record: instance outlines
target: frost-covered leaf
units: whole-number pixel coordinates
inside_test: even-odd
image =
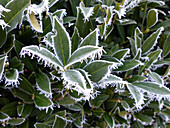
[[[161,56],[166,57],[170,52],[170,34],[169,32],[168,36],[167,36],[163,46],[163,55]]]
[[[132,55],[135,56],[137,51],[137,49],[136,44],[134,39],[130,37],[127,37],[129,41],[130,42]]]
[[[164,21],[155,26],[150,29],[152,31],[154,31],[160,28],[160,27],[164,27],[165,29],[169,27],[170,27],[170,19],[168,19]]]
[[[60,0],[49,0],[49,8],[53,6],[53,5],[59,1]]]
[[[81,13],[82,13],[84,17],[84,21],[88,20],[86,21],[88,21],[90,17],[91,16],[92,16],[94,12],[93,13],[94,7],[85,7],[84,3],[82,2],[80,2],[80,7],[79,8],[81,9]]]
[[[44,37],[43,41],[41,42],[45,42],[46,45],[52,47],[53,47],[52,36],[54,36],[54,33],[50,32],[48,32]]]
[[[94,61],[88,64],[84,67],[84,70],[87,71],[90,76],[90,79],[95,82],[99,82],[99,81],[110,73],[110,69],[117,67],[117,64],[112,62],[101,60],[97,60],[95,61]]]
[[[134,86],[139,88],[147,92],[148,94],[149,95],[153,93],[153,94],[158,96],[155,98],[159,98],[157,99],[165,97],[166,98],[170,98],[170,90],[166,87],[164,86],[160,87],[160,85],[156,83],[152,82],[136,82],[138,83],[133,83]]]
[[[125,60],[123,63],[123,65],[119,66],[117,70],[116,68],[115,71],[128,71],[133,69],[139,66],[140,64],[141,66],[141,62],[137,60]]]
[[[136,119],[140,121],[141,123],[146,124],[151,124],[153,120],[151,119],[153,118],[147,115],[140,114],[136,114],[134,115]]]
[[[147,53],[151,50],[152,50],[154,46],[155,46],[158,41],[158,39],[164,29],[162,26],[161,28],[160,28],[155,32],[148,37],[144,42],[141,48],[142,50],[142,54],[146,54]]]
[[[136,24],[137,24],[135,20],[127,19],[118,19],[116,20],[120,23],[117,24],[123,25]]]
[[[82,62],[82,61],[87,59],[88,58],[95,59],[93,58],[97,55],[99,55],[100,58],[101,55],[103,50],[102,47],[93,46],[87,45],[88,46],[83,46],[79,48],[75,51],[73,53],[69,59],[66,66],[65,67],[65,68],[73,64],[78,62]]]
[[[61,104],[59,105],[68,106],[73,105],[76,101],[75,100],[70,98],[71,97],[66,97],[66,96],[61,100],[57,101],[57,103]]]
[[[0,43],[0,48],[3,46],[6,41],[7,37],[7,33],[5,28],[4,31],[0,26],[0,36],[1,34]]]
[[[63,75],[64,81],[65,81],[67,82],[66,87],[66,88],[75,90],[79,92],[79,93],[84,95],[85,96],[81,98],[84,98],[86,101],[86,99],[88,100],[91,96],[91,94],[93,90],[93,88],[87,88],[86,83],[86,81],[83,75],[77,70],[71,69],[73,70],[68,70],[63,73]]]
[[[137,51],[137,52],[133,59],[133,60],[137,60],[141,59],[141,55],[142,51],[139,47]]]
[[[158,21],[158,10],[156,9],[151,9],[148,11],[147,18],[147,28],[146,26],[147,29],[150,28],[155,25]]]
[[[104,23],[100,25],[97,25],[98,29],[100,33],[100,37],[103,38],[106,32],[106,24]]]
[[[4,106],[1,108],[1,112],[5,113],[6,114],[10,117],[18,116],[17,115],[17,104],[19,104],[15,101],[10,103],[9,103]]]
[[[72,41],[72,53],[77,49],[81,38],[79,34],[78,30],[75,26],[74,31],[74,33],[73,33],[71,41]]]
[[[128,84],[127,87],[131,94],[135,100],[135,105],[137,108],[141,108],[141,105],[144,104],[144,98],[143,93],[140,92],[137,88],[130,84]]]
[[[34,101],[35,105],[38,109],[42,110],[46,109],[46,111],[47,113],[49,108],[53,109],[53,102],[48,98],[41,94],[36,93],[34,96]]]
[[[51,85],[50,81],[48,77],[45,73],[42,72],[36,73],[36,81],[38,88],[39,91],[40,89],[41,93],[44,93],[47,97],[51,97],[52,95],[51,89]]]
[[[104,118],[107,123],[109,127],[110,128],[114,128],[115,126],[114,118],[110,115],[109,116],[106,112],[104,115]]]
[[[22,124],[25,120],[24,118],[10,118],[12,119],[8,120],[8,124],[13,125],[18,125]]]
[[[19,72],[22,72],[24,67],[24,65],[20,62],[16,56],[14,57],[13,58],[9,60],[9,67],[17,69]]]
[[[67,124],[67,120],[64,118],[60,116],[56,115],[55,118],[54,124],[53,124],[52,128],[65,128]]]
[[[24,56],[26,54],[33,57],[30,57],[33,59],[34,56],[37,56],[38,57],[38,61],[43,60],[46,67],[46,65],[47,65],[51,67],[54,65],[55,69],[56,67],[60,67],[60,69],[62,69],[62,65],[59,60],[58,60],[54,54],[47,49],[43,47],[40,46],[40,47],[33,45],[29,45],[31,46],[27,46],[23,47],[20,53],[21,56]]]
[[[88,34],[81,42],[79,46],[80,47],[90,45],[94,46],[98,46],[98,29],[95,29],[95,30]]]
[[[144,77],[146,76],[136,75],[131,75],[133,76],[129,76],[131,77],[126,80],[131,83],[132,83],[136,81],[143,81],[148,78]]]
[[[124,60],[125,56],[128,54],[129,54],[130,50],[128,49],[121,49],[117,51],[111,56],[117,58],[119,60]]]
[[[53,14],[53,16],[57,16],[58,18],[61,22],[62,24],[63,22],[63,17],[67,14],[65,9],[58,9],[60,10],[56,10]]]
[[[159,49],[155,51],[149,53],[147,57],[148,57],[148,59],[142,67],[140,68],[139,73],[140,75],[145,68],[150,68],[150,67],[153,63],[157,61],[158,57],[159,58],[162,51],[163,50]]]
[[[36,128],[51,128],[48,124],[42,123],[35,123],[34,126]]]
[[[36,30],[38,32],[43,33],[42,27],[39,23],[34,14],[34,12],[30,12],[32,13],[28,14],[29,21],[34,30]]]
[[[67,62],[67,61],[71,55],[71,42],[70,37],[67,31],[66,30],[66,29],[60,22],[56,17],[53,17],[53,31],[57,30],[55,31],[57,31],[57,35],[53,37],[54,50],[57,57],[62,63],[65,67]]]
[[[18,82],[19,74],[18,70],[14,68],[15,69],[11,69],[7,70],[7,71],[5,75],[6,82],[5,80],[6,85],[5,86],[11,85],[14,86],[18,86],[16,85],[20,82]]]
[[[151,77],[151,81],[155,81],[156,83],[160,84],[160,87],[164,85],[164,82],[160,75],[155,72],[149,71],[149,76]]]
[[[10,118],[6,113],[0,112],[0,122],[9,120]]]
[[[21,0],[13,0],[9,2],[6,6],[7,9],[11,10],[11,11],[7,13],[8,12],[3,12],[3,15],[5,15],[4,19],[3,17],[4,20],[10,27],[7,28],[7,32],[9,32],[14,29],[17,25],[18,23],[21,24],[23,16],[23,13],[25,9],[26,8],[30,5],[31,1],[29,0],[19,1]]]
[[[0,55],[0,82],[2,80],[2,76],[4,71],[5,64],[7,57],[4,53],[4,55]]]
[[[17,112],[19,116],[21,116],[24,108],[24,105],[18,105],[17,108]]]
[[[126,111],[129,111],[130,110],[130,106],[129,105],[125,100],[121,100],[121,104]]]

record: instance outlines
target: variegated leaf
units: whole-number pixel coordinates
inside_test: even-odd
[[[98,54],[100,57],[102,53],[103,48],[102,50],[102,47],[92,46],[83,46],[79,48],[75,51],[73,53],[69,59],[66,66],[64,67],[67,68],[69,66],[78,62],[82,62],[82,61],[87,59],[88,58],[94,59],[94,57]]]
[[[55,31],[57,31],[57,35],[53,37],[54,50],[57,57],[62,63],[65,67],[67,62],[67,61],[71,55],[71,42],[70,37],[64,26],[61,24],[57,17],[53,17],[53,31],[57,30]]]

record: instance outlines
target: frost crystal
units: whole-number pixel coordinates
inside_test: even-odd
[[[5,17],[4,16],[2,13],[3,11],[8,12],[10,12],[10,10],[5,8],[1,5],[0,6],[0,17],[1,19],[1,16]],[[3,31],[4,29],[4,28],[8,26],[9,27],[11,27],[7,24],[6,24],[4,20],[0,19],[0,25],[1,26],[2,26]]]

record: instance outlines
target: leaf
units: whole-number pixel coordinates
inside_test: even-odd
[[[17,25],[18,23],[21,24],[23,15],[23,13],[26,7],[27,8],[31,3],[31,1],[29,0],[19,1],[21,0],[13,0],[9,2],[6,6],[7,9],[11,10],[11,11],[7,13],[6,12],[2,12],[4,13],[2,14],[6,16],[3,18],[4,20],[10,27],[7,28],[7,32],[9,32],[14,29]]]
[[[22,118],[25,118],[29,116],[32,111],[34,107],[32,104],[25,104],[22,112]]]
[[[88,64],[84,67],[84,70],[87,71],[90,76],[90,79],[94,82],[98,82],[106,76],[108,75],[110,67],[115,66],[116,66],[115,63],[114,63],[107,61],[101,60],[97,60],[95,61],[94,61]]]
[[[0,55],[0,82],[2,80],[2,76],[4,71],[5,64],[7,57],[4,53],[4,55]]]
[[[164,21],[155,26],[150,29],[150,31],[154,31],[160,28],[160,27],[164,27],[165,29],[169,27],[170,27],[170,19],[168,19]]]
[[[26,120],[23,118],[11,118],[8,122],[8,124],[13,125],[20,125]]]
[[[58,100],[57,103],[61,104],[59,105],[68,106],[73,105],[76,101],[75,100],[70,98],[71,97],[67,97],[65,96],[62,100]]]
[[[55,54],[56,54],[58,59],[61,61],[64,66],[66,66],[67,61],[71,55],[71,42],[70,37],[68,33],[65,28],[55,16],[53,19],[54,24],[53,29],[54,30],[58,31],[57,32],[57,35],[53,37],[54,47]]]
[[[117,51],[111,56],[117,58],[119,60],[124,60],[125,56],[131,51],[128,49],[121,49]]]
[[[136,118],[142,122],[148,123],[148,124],[152,123],[152,117],[151,117],[147,115],[137,114],[135,114],[135,118]]]
[[[24,76],[20,75],[21,80],[18,82],[21,84],[18,84],[18,87],[25,92],[31,95],[35,92],[35,91],[32,85]]]
[[[132,75],[131,77],[126,80],[131,83],[132,83],[136,81],[143,81],[148,78],[145,77],[140,75]]]
[[[169,32],[168,36],[167,36],[163,46],[163,55],[161,56],[166,57],[170,52],[170,34]]]
[[[17,116],[17,102],[15,101],[13,102],[12,102],[8,104],[7,104],[1,108],[1,112],[5,113],[6,114],[11,117],[13,116]]]
[[[127,37],[129,41],[130,42],[132,55],[135,56],[137,51],[137,49],[136,45],[135,40],[130,37]]]
[[[5,28],[4,31],[1,26],[0,28],[0,36],[1,34],[0,43],[0,48],[3,46],[6,41],[7,37],[7,33]]]
[[[51,89],[51,85],[50,80],[46,74],[42,72],[38,72],[40,73],[36,73],[36,81],[38,88],[41,92],[42,93],[44,93],[47,97],[51,97],[52,95]]]
[[[72,53],[78,48],[79,42],[81,38],[78,32],[78,30],[75,26],[74,31],[74,32],[72,36]]]
[[[9,60],[9,67],[17,69],[19,72],[22,71],[23,71],[24,65],[20,62],[16,56],[14,57],[13,58]]]
[[[149,52],[156,44],[159,37],[164,29],[162,26],[161,28],[160,28],[155,32],[148,37],[144,42],[141,48],[142,50],[142,54],[145,54]]]
[[[81,42],[79,46],[80,47],[90,45],[94,46],[98,46],[98,29],[95,29],[95,30],[88,34]]]
[[[137,88],[130,84],[128,84],[127,87],[131,94],[135,100],[135,105],[137,108],[141,108],[141,105],[144,104],[144,98],[143,93],[140,92]]]
[[[115,19],[119,22],[116,24],[123,25],[128,25],[132,24],[136,24],[138,23],[134,20],[130,19],[123,19],[119,20],[121,19]]]
[[[0,112],[0,122],[6,121],[10,119],[10,118],[6,113]]]
[[[38,59],[38,61],[42,60],[46,63],[45,64],[51,65],[50,64],[54,65],[55,68],[60,67],[62,70],[62,66],[60,62],[53,53],[49,51],[49,50],[45,48],[40,46],[41,47],[39,47],[35,45],[29,45],[31,46],[27,46],[23,47],[20,53],[21,56],[25,56],[23,55],[28,54],[30,57],[32,53],[32,57],[30,58],[32,58],[36,55]]]
[[[65,119],[61,117],[57,115],[56,114],[54,123],[52,127],[53,128],[65,128],[67,124],[67,120],[63,120]]]
[[[104,113],[105,111],[101,108],[97,108],[93,110],[94,115],[98,117],[98,118],[102,118],[101,117]]]
[[[34,14],[34,12],[31,12],[31,14],[29,13],[28,15],[29,21],[34,30],[36,30],[38,32],[43,33],[42,27],[38,22]]]
[[[164,86],[160,87],[160,85],[156,83],[152,82],[140,82],[136,83],[133,83],[134,86],[146,91],[149,93],[152,93],[157,94],[163,96],[170,96],[170,90],[166,87]]]
[[[53,5],[59,1],[60,0],[49,0],[49,8],[53,6]]]
[[[104,118],[110,128],[114,128],[115,126],[114,118],[106,113],[104,114]]]
[[[5,75],[6,81],[5,80],[6,85],[4,86],[12,85],[13,86],[17,86],[18,83],[19,73],[17,69],[8,69]]]
[[[78,62],[82,62],[84,60],[88,58],[90,58],[94,59],[95,55],[97,54],[101,55],[103,53],[101,53],[103,49],[101,48],[103,47],[91,46],[83,46],[79,48],[75,51],[73,53],[69,59],[66,66],[64,67],[67,68],[69,66]]]
[[[154,81],[158,83],[159,85],[160,83],[160,87],[164,85],[164,82],[160,75],[155,72],[149,71],[149,76],[151,77],[151,81]]]
[[[159,58],[162,51],[163,50],[159,49],[155,51],[154,51],[150,53],[149,53],[147,57],[149,58],[145,63],[145,65],[141,67],[138,74],[141,74],[144,69],[146,68],[150,68],[150,67],[153,63],[157,61],[158,57]]]
[[[41,94],[37,94],[37,92],[34,96],[34,102],[37,108],[41,110],[42,109],[43,111],[45,108],[47,113],[48,109],[49,108],[54,109],[52,108],[53,106],[53,102],[48,98]]]
[[[137,67],[141,64],[141,62],[137,60],[127,60],[123,62],[123,65],[119,66],[117,70],[116,68],[115,71],[128,71],[133,69]]]
[[[148,11],[147,18],[147,28],[146,26],[147,29],[150,28],[155,25],[158,21],[158,10],[156,9],[151,9]]]
[[[50,126],[44,123],[35,123],[34,126],[36,128],[52,128]]]
[[[18,104],[17,109],[18,116],[21,116],[22,113],[24,108],[24,105],[19,105]]]
[[[101,94],[99,95],[93,99],[92,100],[91,99],[89,103],[90,107],[100,108],[99,107],[103,104],[101,103],[105,103],[103,102],[109,98],[109,95],[103,94]]]

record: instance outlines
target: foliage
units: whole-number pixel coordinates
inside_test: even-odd
[[[150,128],[155,127],[159,127],[164,128],[169,126],[170,120],[170,91],[169,86],[170,54],[170,9],[170,2],[167,0],[100,0],[6,0],[0,0],[0,80],[0,126],[8,128],[10,127],[27,128],[72,128],[76,127],[99,128],[130,127],[141,128],[146,127]]]

